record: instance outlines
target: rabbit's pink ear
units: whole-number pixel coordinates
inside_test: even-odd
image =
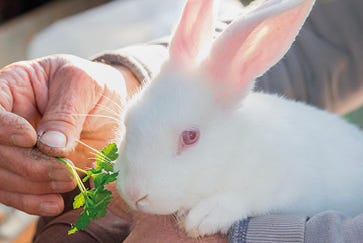
[[[188,0],[185,6],[181,17],[170,43],[169,49],[170,61],[175,62],[183,66],[187,66],[194,65],[196,62],[202,49],[211,44],[213,29],[213,8],[214,0]]]
[[[253,85],[255,78],[261,75],[282,58],[289,48],[297,35],[313,5],[314,0],[268,0],[239,19],[228,27],[215,42],[213,46],[209,57],[203,64],[215,82],[218,99],[227,105],[234,105],[246,94]]]

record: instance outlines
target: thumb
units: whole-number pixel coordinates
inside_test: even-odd
[[[102,95],[102,91],[100,86],[86,74],[81,72],[76,72],[71,65],[58,71],[59,72],[51,82],[49,89],[48,102],[44,111],[43,116],[38,125],[38,137],[39,135],[38,145],[39,149],[54,156],[67,156],[75,147],[76,143],[79,139],[86,116],[83,114],[88,114],[95,106]]]

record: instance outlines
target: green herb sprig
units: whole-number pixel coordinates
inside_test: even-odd
[[[76,180],[80,193],[74,197],[73,208],[76,209],[83,207],[83,210],[74,224],[68,232],[69,235],[81,230],[85,230],[90,223],[90,221],[105,216],[106,212],[106,209],[112,198],[111,191],[105,189],[105,185],[117,180],[118,172],[114,172],[114,162],[118,157],[118,151],[115,143],[111,143],[104,147],[101,151],[96,154],[96,160],[95,167],[88,170],[84,170],[77,167],[62,158],[58,158],[58,160],[67,166]],[[84,184],[84,183],[92,177],[94,184],[94,189],[87,189]],[[86,175],[82,180],[78,175],[77,171],[85,174]]]

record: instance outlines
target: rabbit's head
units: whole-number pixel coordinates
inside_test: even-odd
[[[169,57],[156,78],[142,89],[129,103],[124,116],[125,136],[121,145],[121,155],[116,167],[120,172],[117,184],[122,197],[133,207],[148,213],[167,214],[183,209],[188,209],[201,199],[215,193],[221,180],[229,180],[222,176],[224,168],[234,165],[225,163],[223,157],[231,159],[229,154],[222,154],[220,147],[228,147],[232,140],[228,138],[234,134],[224,134],[223,121],[233,115],[243,102],[243,98],[249,93],[255,78],[263,74],[285,54],[299,31],[315,0],[269,0],[247,12],[231,25],[213,41],[214,27],[213,23],[214,15],[213,10],[214,0],[188,0],[180,21],[171,39],[169,50]]]

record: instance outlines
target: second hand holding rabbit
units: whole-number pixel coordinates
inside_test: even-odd
[[[266,1],[233,23],[213,42],[213,0],[188,0],[184,9],[182,17],[172,38],[169,49],[170,58],[163,66],[158,76],[129,102],[123,120],[126,129],[116,169],[120,171],[117,183],[120,194],[130,206],[145,213],[162,214],[178,213],[183,215],[184,228],[190,236],[201,236],[220,232],[225,233],[235,221],[251,216],[269,213],[300,213],[311,214],[330,209],[339,210],[348,214],[356,214],[363,210],[361,203],[363,196],[363,133],[337,116],[304,104],[276,96],[251,91],[255,78],[261,75],[282,58],[294,40],[312,7],[314,0],[274,0]],[[202,59],[202,50],[211,45],[210,53]]]

